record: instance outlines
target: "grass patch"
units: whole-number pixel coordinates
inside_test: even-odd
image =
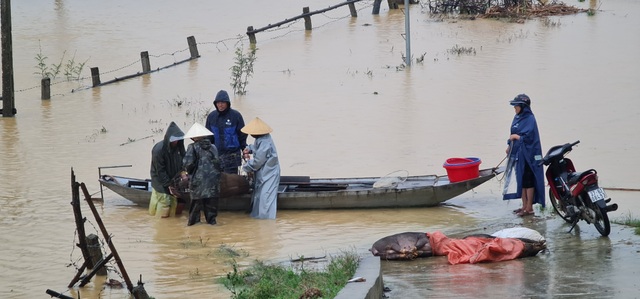
[[[640,235],[640,219],[634,217],[629,213],[628,215],[621,219],[617,220],[612,220],[611,222],[618,224],[634,227],[635,228],[634,232],[636,235]]]
[[[235,299],[256,298],[334,298],[337,294],[346,284],[349,279],[354,275],[358,265],[359,257],[355,252],[343,252],[339,255],[332,257],[324,269],[320,270],[309,270],[304,268],[304,263],[298,268],[276,264],[268,264],[262,261],[257,261],[251,266],[241,271],[234,258],[232,264],[233,270],[219,280],[232,294],[231,298]]]

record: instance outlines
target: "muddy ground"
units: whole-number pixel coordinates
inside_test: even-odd
[[[435,257],[418,259],[411,261],[381,261],[385,286],[392,290],[385,294],[390,298],[478,298],[482,297],[497,298],[581,298],[585,297],[598,298],[640,298],[640,282],[637,278],[640,273],[640,236],[634,234],[634,228],[625,226],[612,224],[610,237],[601,237],[593,225],[581,222],[569,233],[570,226],[554,214],[551,207],[543,211],[536,211],[536,216],[519,217],[511,213],[513,205],[508,208],[499,208],[492,202],[473,204],[473,209],[480,215],[485,215],[477,227],[470,227],[468,231],[447,232],[448,236],[456,237],[476,233],[491,233],[507,227],[522,226],[539,231],[547,239],[547,249],[533,257],[504,262],[477,264],[449,265],[445,257]],[[455,199],[449,202],[454,209],[469,210],[469,199]]]

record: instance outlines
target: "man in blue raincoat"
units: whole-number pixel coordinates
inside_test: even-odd
[[[522,198],[522,207],[513,211],[519,216],[534,215],[533,204],[537,203],[545,207],[544,176],[542,161],[542,151],[539,133],[536,120],[531,108],[531,99],[525,94],[518,94],[510,103],[514,108],[516,113],[514,117],[511,125],[507,151],[509,158],[505,175],[507,179],[503,196],[504,200]],[[510,178],[515,177],[515,182]]]
[[[234,174],[238,174],[238,168],[242,163],[242,151],[247,145],[246,143],[247,135],[240,130],[246,125],[240,112],[231,108],[231,102],[228,93],[224,90],[220,90],[216,95],[213,103],[216,109],[209,114],[205,123],[205,127],[213,133],[212,140],[218,151],[220,160],[224,173]]]

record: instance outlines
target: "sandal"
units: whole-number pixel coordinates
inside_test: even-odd
[[[528,216],[532,215],[535,215],[535,212],[531,211],[527,211],[521,210],[523,211],[518,212],[516,215],[520,217]]]
[[[524,210],[522,208],[518,208],[518,209],[513,210],[513,213],[517,214],[522,212]]]

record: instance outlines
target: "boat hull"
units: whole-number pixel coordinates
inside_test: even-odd
[[[278,195],[278,209],[292,209],[296,210],[317,209],[351,209],[427,207],[436,206],[450,199],[460,195],[484,183],[503,171],[503,169],[482,169],[478,178],[453,183],[449,182],[448,177],[431,175],[423,176],[410,176],[404,181],[390,188],[372,188],[373,183],[381,178],[313,179],[309,181],[314,184],[347,186],[339,190],[299,191],[297,183],[289,183],[281,184],[281,189]],[[103,175],[99,180],[102,186],[142,207],[149,207],[151,185],[149,180],[144,180],[106,175]],[[219,199],[219,209],[223,211],[245,211],[250,208],[251,200],[251,194],[244,194]]]

